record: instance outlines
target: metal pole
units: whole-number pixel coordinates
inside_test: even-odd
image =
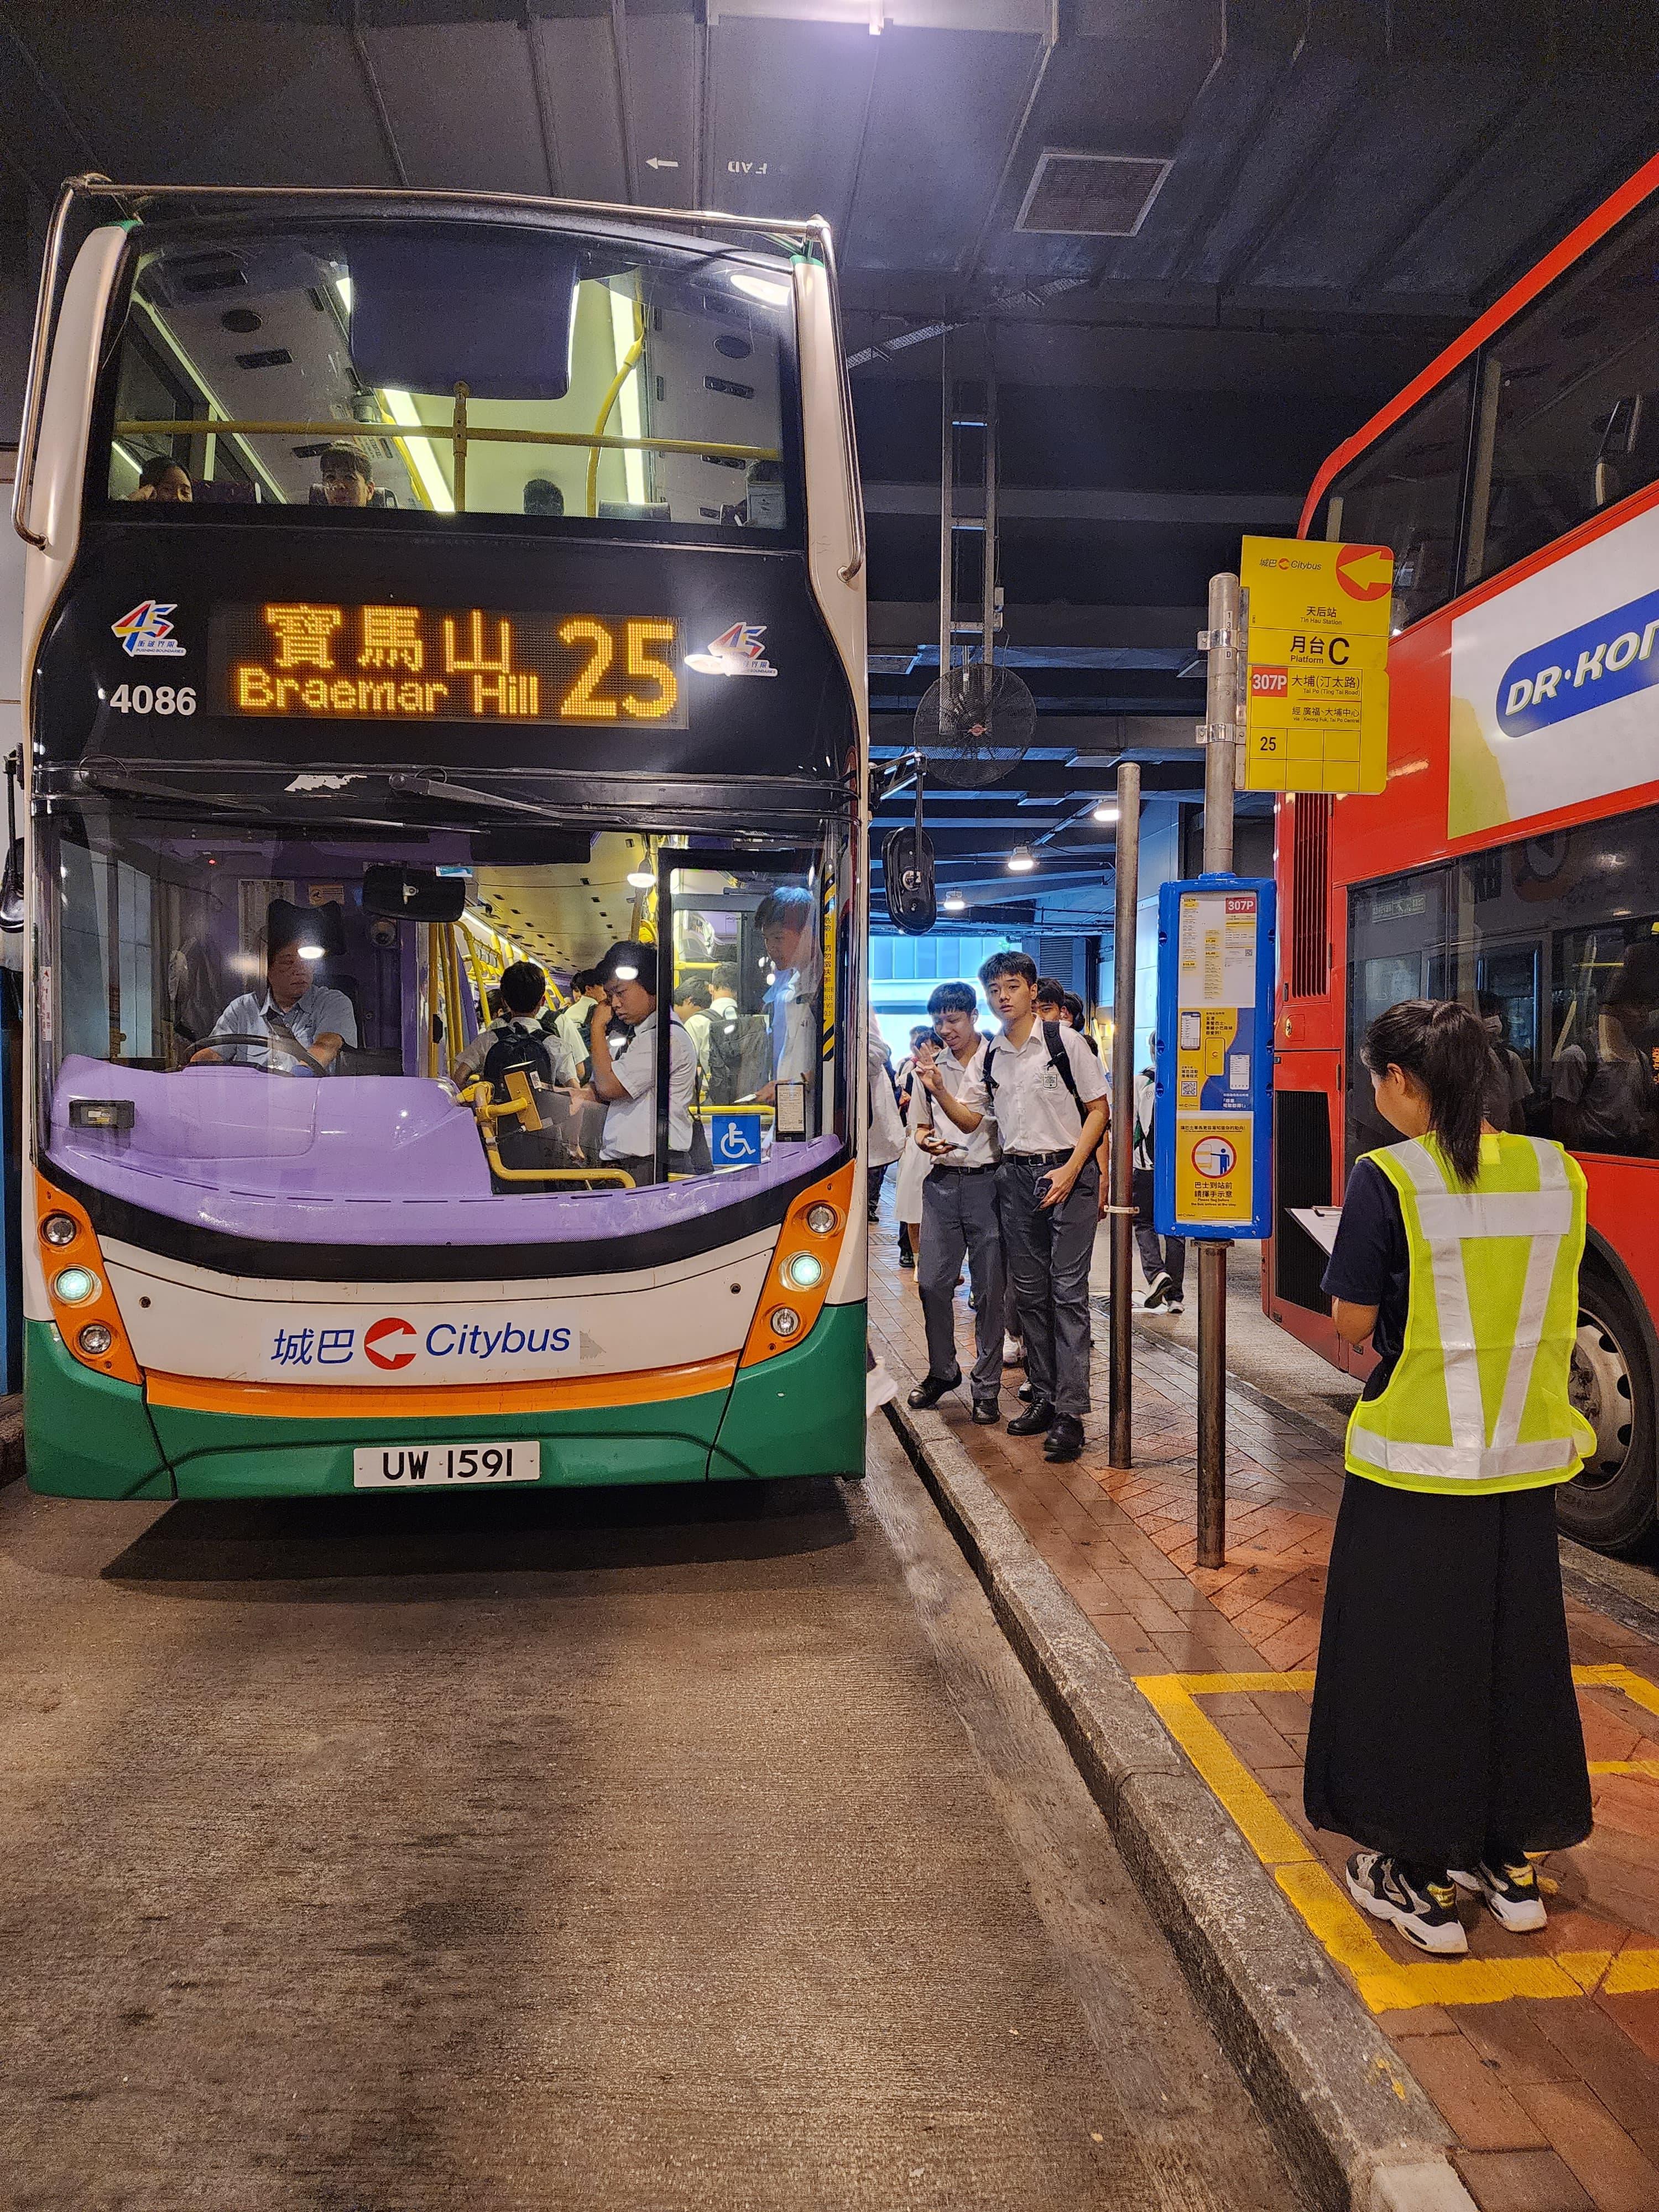
[[[952,380],[951,372],[949,334],[945,334],[941,349],[942,412],[940,477],[941,499],[939,640],[939,674],[941,712],[949,696],[954,607],[954,552],[953,524],[955,437]]]
[[[1199,1390],[1197,1455],[1197,1565],[1217,1569],[1224,1565],[1226,1486],[1225,1390],[1227,1243],[1201,1242],[1199,1246]],[[1237,672],[1242,647],[1240,585],[1237,576],[1229,573],[1211,579],[1208,605],[1206,759],[1203,871],[1207,874],[1232,871]]]
[[[998,397],[994,366],[994,329],[988,336],[988,363],[985,388],[983,442],[983,504],[981,599],[982,663],[987,672],[985,697],[989,700],[990,672],[994,663],[998,526]]]
[[[1133,1141],[1133,1138],[1135,991],[1140,772],[1138,763],[1120,763],[1117,772],[1118,820],[1116,836],[1114,921],[1115,941],[1114,1021],[1111,1060],[1112,1102],[1109,1186],[1110,1235],[1109,1401],[1109,1464],[1117,1468],[1132,1465]]]

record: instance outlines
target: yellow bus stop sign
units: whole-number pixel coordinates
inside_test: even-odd
[[[1393,554],[1386,546],[1247,537],[1243,542],[1239,577],[1247,599],[1247,689],[1243,742],[1243,788],[1253,790],[1346,793],[1382,791],[1387,775],[1388,653],[1392,600]]]

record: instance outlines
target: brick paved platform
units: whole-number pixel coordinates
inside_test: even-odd
[[[1343,1480],[1340,1451],[1296,1422],[1241,1400],[1229,1407],[1229,1561],[1218,1571],[1195,1566],[1193,1368],[1178,1352],[1136,1340],[1134,1468],[1112,1469],[1105,1452],[1105,1330],[1097,1325],[1091,1447],[1076,1464],[1054,1468],[1042,1460],[1040,1443],[970,1425],[965,1391],[939,1410],[1127,1673],[1136,1678],[1297,1908],[1340,1962],[1458,2139],[1456,2166],[1484,2212],[1659,2212],[1659,1643],[1571,1601],[1568,1617],[1595,1794],[1596,1827],[1589,1843],[1542,1863],[1552,1918],[1542,1937],[1510,1937],[1484,1912],[1469,1909],[1470,1960],[1436,1963],[1352,1906],[1338,1879],[1352,1841],[1310,1831],[1301,1814],[1301,1764],[1333,1518]],[[886,1224],[872,1243],[871,1325],[873,1345],[902,1392],[926,1370],[919,1303]],[[959,1342],[967,1366],[973,1317],[959,1294]],[[1004,1418],[1018,1410],[1009,1371]]]

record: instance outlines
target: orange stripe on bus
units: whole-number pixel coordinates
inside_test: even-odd
[[[736,1376],[738,1356],[734,1352],[697,1363],[602,1376],[471,1385],[394,1387],[305,1386],[191,1377],[153,1371],[148,1376],[148,1398],[152,1404],[195,1411],[278,1418],[329,1419],[397,1415],[443,1418],[600,1409],[673,1401],[729,1389]]]

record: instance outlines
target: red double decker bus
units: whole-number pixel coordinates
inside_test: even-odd
[[[1567,1143],[1587,1170],[1590,1224],[1572,1388],[1598,1441],[1580,1477],[1559,1496],[1563,1524],[1586,1542],[1619,1550],[1636,1545],[1659,1516],[1655,1409],[1659,1376],[1659,159],[1647,164],[1327,462],[1311,487],[1301,535],[1390,544],[1395,557],[1388,783],[1377,796],[1292,796],[1279,802],[1277,829],[1282,958],[1277,1019],[1276,1224],[1265,1261],[1264,1306],[1272,1317],[1344,1369],[1368,1364],[1337,1340],[1319,1284],[1326,1257],[1293,1211],[1337,1199],[1354,1158],[1393,1137],[1376,1115],[1358,1047],[1372,1017],[1402,997],[1458,998],[1480,1007],[1492,1024],[1509,1126]]]

